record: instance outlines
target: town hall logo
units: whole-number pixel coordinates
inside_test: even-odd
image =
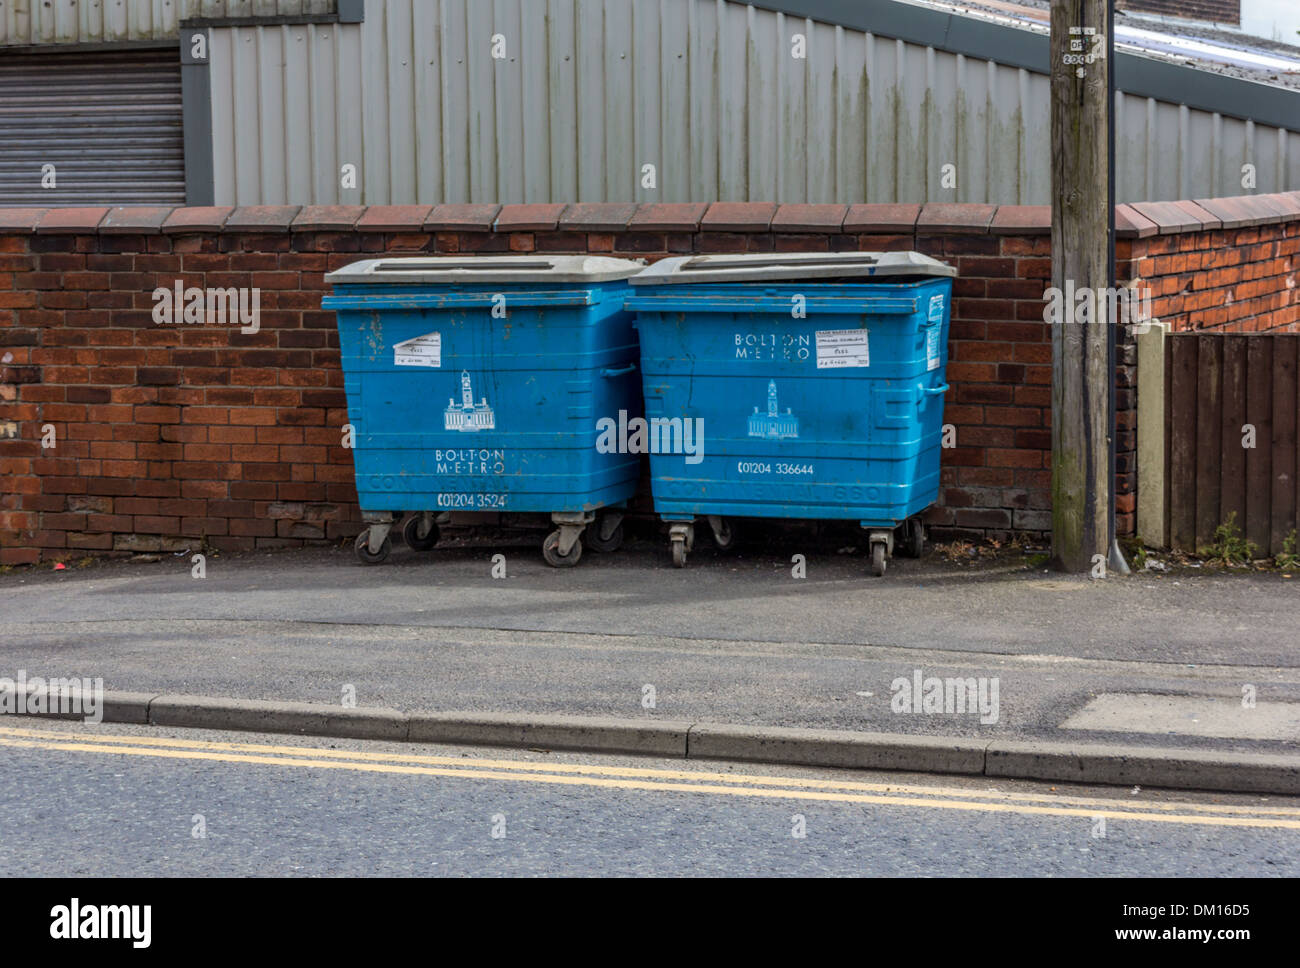
[[[748,437],[768,439],[778,439],[798,438],[799,420],[788,407],[783,415],[779,410],[776,384],[773,379],[768,385],[766,413],[760,413],[759,408],[755,406],[753,412],[749,417],[748,430]]]
[[[471,378],[468,371],[462,371],[460,380],[461,392],[461,403],[457,404],[454,398],[449,399],[449,403],[444,412],[444,426],[447,431],[472,432],[495,429],[495,411],[488,405],[485,395],[476,405],[473,400],[473,392]]]

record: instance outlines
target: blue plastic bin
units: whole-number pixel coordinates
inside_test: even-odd
[[[637,312],[647,421],[694,421],[703,441],[702,454],[651,453],[652,494],[656,511],[669,523],[674,564],[682,566],[692,545],[694,519],[706,516],[718,543],[724,547],[732,540],[728,517],[855,520],[869,530],[874,570],[881,575],[900,529],[910,552],[920,555],[923,532],[916,516],[937,499],[953,268],[919,253],[698,256],[666,259],[636,276],[626,306]]]
[[[357,494],[368,529],[357,537],[359,559],[372,564],[388,557],[390,527],[404,516],[403,537],[416,550],[432,549],[450,512],[550,513],[556,527],[543,542],[544,557],[555,566],[576,564],[584,539],[589,547],[611,551],[622,541],[621,508],[634,493],[639,473],[638,455],[598,452],[596,422],[602,415],[642,414],[634,315],[624,309],[629,277],[645,267],[637,261],[585,256],[492,256],[479,258],[384,258],[355,263],[325,276],[335,289],[322,305],[337,312],[349,420],[352,425]]]

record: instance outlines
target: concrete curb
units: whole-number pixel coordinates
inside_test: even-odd
[[[892,770],[979,775],[983,772],[985,743],[966,739],[794,728],[730,725],[701,723],[692,727],[689,734],[688,758],[724,759],[812,766]]]
[[[29,708],[33,699],[38,698],[44,711],[18,714],[43,718],[67,720],[87,720],[86,705],[79,687],[62,690],[34,689],[29,687],[19,693],[19,708]],[[119,692],[103,691],[100,714],[104,722],[140,725],[148,725],[150,702],[158,695],[153,693]],[[83,697],[93,702],[94,696]]]
[[[760,726],[519,713],[442,712],[409,714],[378,707],[345,708],[321,704],[107,691],[103,693],[103,722],[410,742],[530,748],[756,762],[794,766],[872,769],[1066,782],[1230,792],[1300,795],[1300,755],[1150,748],[1097,744],[971,739]],[[25,712],[32,706],[25,700],[18,715],[75,720],[82,716],[56,710],[47,693],[28,689],[24,700],[38,693],[46,698],[43,712]]]
[[[996,741],[988,745],[984,772],[986,776],[1103,784],[1182,788],[1234,792],[1292,794],[1300,793],[1300,756],[1204,750],[1166,750],[1105,744],[1060,744],[1056,743]]]
[[[646,721],[599,717],[579,717],[535,714],[442,712],[410,714],[408,739],[413,742],[546,748],[578,751],[686,757],[687,753],[687,736],[692,723],[654,720]]]
[[[310,703],[228,699],[180,695],[161,695],[152,699],[148,708],[148,721],[154,725],[225,730],[294,733],[345,738],[402,741],[407,739],[409,723],[405,714],[389,709],[336,707]]]

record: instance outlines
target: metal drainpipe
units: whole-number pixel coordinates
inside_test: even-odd
[[[1117,335],[1118,319],[1108,322],[1108,396],[1110,435],[1109,458],[1109,502],[1108,529],[1110,543],[1108,569],[1119,574],[1130,574],[1130,569],[1118,544],[1116,500],[1117,452],[1118,439],[1116,375],[1117,363]],[[1116,197],[1115,79],[1114,34],[1115,0],[1111,0],[1107,5],[1107,19],[1106,32],[1108,80],[1107,127],[1108,149],[1108,275],[1110,291],[1115,292],[1117,286],[1115,213]],[[1106,305],[1113,305],[1109,298]]]

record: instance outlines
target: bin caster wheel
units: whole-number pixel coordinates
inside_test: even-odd
[[[560,532],[556,530],[549,533],[545,539],[542,548],[543,556],[548,565],[555,567],[571,567],[577,564],[581,557],[582,545],[581,541],[575,541],[568,555],[561,555],[559,551]]]
[[[687,550],[684,538],[671,541],[671,550],[673,567],[682,568],[686,565],[687,557]]]
[[[881,577],[885,574],[887,565],[887,549],[885,544],[881,542],[872,545],[872,572],[874,576]]]
[[[354,544],[354,551],[361,562],[368,565],[375,565],[384,562],[388,557],[391,550],[391,539],[387,536],[382,543],[378,552],[371,552],[369,548],[369,530],[363,530],[356,538]]]
[[[917,559],[922,557],[924,546],[924,529],[920,520],[912,519],[905,523],[904,546],[906,557]]]
[[[437,524],[430,522],[428,534],[423,537],[419,537],[419,528],[422,521],[422,515],[417,514],[407,518],[402,527],[402,537],[409,548],[415,551],[425,552],[433,549],[440,539],[440,530]]]
[[[735,532],[729,519],[720,517],[716,518],[710,517],[709,521],[715,546],[719,551],[728,552],[734,550],[736,543]]]
[[[599,518],[594,522],[587,526],[583,532],[583,540],[590,549],[597,552],[606,553],[617,551],[622,545],[624,538],[624,532],[623,523],[621,519],[606,538],[601,536],[605,529],[607,522],[605,518]]]

